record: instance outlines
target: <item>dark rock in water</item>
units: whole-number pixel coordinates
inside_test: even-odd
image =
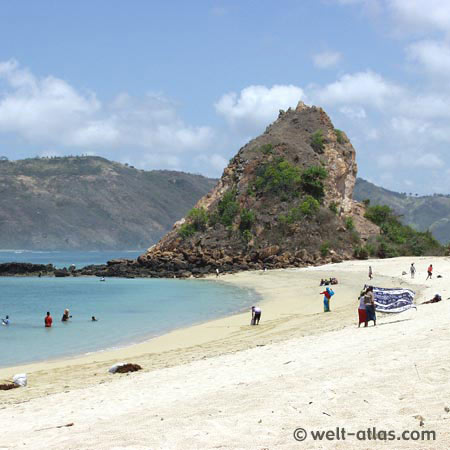
[[[68,270],[64,268],[65,269],[58,270],[54,270],[54,276],[57,277],[68,277],[72,275]]]
[[[8,263],[0,263],[0,276],[26,275],[49,274],[53,274],[54,270],[55,270],[52,264],[45,265],[43,264],[36,264],[20,262],[12,262]]]

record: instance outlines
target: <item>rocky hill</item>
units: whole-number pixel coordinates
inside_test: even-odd
[[[88,250],[145,248],[156,241],[171,228],[174,222],[184,216],[197,200],[214,186],[217,181],[197,175],[171,171],[142,171],[127,165],[111,162],[101,157],[38,158],[15,161],[0,160],[0,248],[60,250],[65,249],[84,249]]]
[[[305,106],[301,101],[296,109],[281,111],[278,119],[261,135],[244,146],[231,161],[215,188],[202,198],[185,218],[175,224],[173,229],[156,245],[152,247],[135,262],[129,261],[127,270],[118,262],[110,262],[109,269],[110,274],[123,270],[134,271],[145,270],[153,276],[186,276],[212,273],[218,268],[223,271],[300,266],[345,260],[353,257],[355,247],[379,232],[379,228],[364,218],[364,207],[352,200],[357,169],[354,149],[344,132],[335,129],[326,113],[321,108]]]
[[[442,244],[446,244],[450,242],[450,196],[443,195],[419,196],[411,194],[394,192],[375,185],[367,181],[358,178],[354,190],[354,198],[359,201],[370,200],[370,205],[386,205],[392,208],[393,211],[399,215],[402,222],[420,231],[430,230],[434,237],[439,240]]]

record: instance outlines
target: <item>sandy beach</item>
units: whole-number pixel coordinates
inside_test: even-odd
[[[249,312],[182,329],[137,345],[75,358],[0,369],[0,380],[10,379],[16,373],[28,373],[29,387],[0,392],[0,448],[101,449],[119,448],[136,449],[186,449],[209,448],[239,449],[352,448],[450,448],[450,386],[448,365],[450,334],[446,321],[450,311],[450,289],[446,278],[450,273],[450,258],[421,257],[347,262],[320,267],[243,273],[221,276],[218,281],[254,289],[261,295],[262,318],[259,327],[251,327]],[[385,287],[409,287],[415,291],[418,305],[439,292],[444,301],[395,315],[379,315],[378,327],[357,329],[357,295],[366,282],[369,264],[374,270],[373,285]],[[399,435],[404,431],[435,431],[436,441],[397,439],[393,442],[360,440],[350,436],[345,440],[314,442],[309,431],[332,430],[344,426],[350,433],[375,427],[379,430],[393,430]],[[331,276],[339,279],[331,305],[332,313],[324,314],[319,280]],[[144,371],[127,375],[109,374],[107,368],[120,361],[139,363]],[[309,433],[304,442],[296,442],[292,433],[301,426]],[[413,260],[418,271],[414,280],[402,274]],[[434,279],[426,281],[426,268],[431,261],[435,268]]]

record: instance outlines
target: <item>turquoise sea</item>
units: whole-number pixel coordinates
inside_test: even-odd
[[[0,366],[4,367],[41,360],[77,355],[139,342],[172,330],[245,310],[258,299],[256,292],[211,281],[198,280],[148,279],[131,279],[109,278],[103,283],[97,278],[0,277],[0,319],[9,314],[11,323],[7,326],[0,326]],[[55,254],[53,259],[42,260],[42,254],[29,253],[26,262],[52,263],[60,267],[69,264],[83,265],[104,262],[112,257],[135,257],[118,252],[113,256],[106,256],[112,252],[104,253],[99,252],[94,254]],[[54,326],[50,329],[44,328],[44,317],[47,311],[51,312]],[[60,322],[65,307],[69,309],[73,319],[68,322]],[[97,318],[97,322],[90,321],[93,315]]]

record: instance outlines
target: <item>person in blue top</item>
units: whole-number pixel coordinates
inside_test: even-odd
[[[334,292],[331,288],[327,287],[325,291],[320,293],[320,294],[324,295],[323,301],[324,303],[324,312],[330,312],[330,303],[329,303],[331,298],[334,294]]]

